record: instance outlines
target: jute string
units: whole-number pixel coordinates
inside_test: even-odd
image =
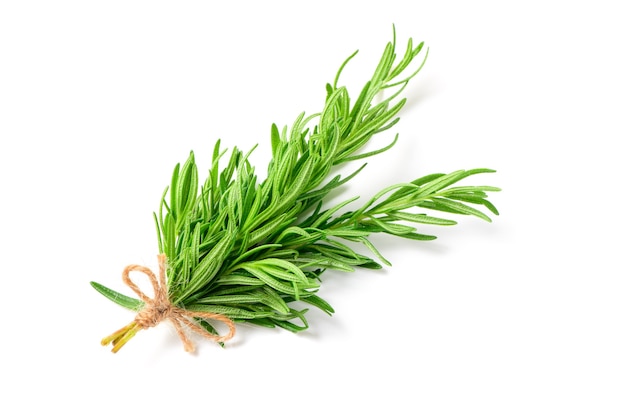
[[[155,326],[164,320],[169,319],[173,324],[179,337],[183,343],[186,352],[193,352],[196,348],[185,332],[185,327],[202,336],[216,342],[223,342],[232,338],[235,334],[235,325],[233,321],[222,314],[187,310],[172,305],[168,297],[166,279],[166,255],[161,253],[158,257],[159,267],[159,275],[158,280],[152,270],[144,266],[138,265],[128,265],[124,270],[122,276],[124,283],[134,291],[141,300],[145,302],[145,307],[137,314],[134,320],[143,330]],[[131,279],[129,275],[134,271],[141,272],[149,277],[154,290],[154,298],[147,297]],[[220,321],[228,326],[230,332],[223,336],[213,334],[202,327],[194,320],[198,318]]]

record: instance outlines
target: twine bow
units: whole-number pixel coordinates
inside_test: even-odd
[[[229,340],[235,335],[235,326],[233,321],[222,314],[187,310],[172,305],[168,297],[166,279],[166,254],[158,254],[159,274],[158,280],[153,271],[146,267],[139,265],[129,265],[123,270],[122,278],[125,284],[132,289],[145,304],[144,308],[138,312],[133,322],[102,340],[102,345],[113,344],[112,352],[116,352],[141,329],[147,329],[157,325],[164,320],[169,319],[173,324],[179,337],[183,343],[185,351],[192,352],[196,349],[184,330],[184,326],[196,333],[204,337],[219,343]],[[154,298],[147,297],[129,277],[131,271],[141,272],[148,276],[154,290]],[[196,322],[196,318],[215,320],[225,323],[229,328],[229,333],[223,336],[211,333]]]

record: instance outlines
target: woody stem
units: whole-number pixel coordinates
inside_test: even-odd
[[[128,325],[120,329],[108,336],[102,339],[101,343],[103,346],[107,345],[111,343],[113,346],[112,352],[115,353],[121,349],[140,329],[141,331],[141,326],[137,322],[133,321]]]

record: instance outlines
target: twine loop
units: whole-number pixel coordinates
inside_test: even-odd
[[[185,332],[185,327],[194,332],[204,337],[219,343],[229,340],[235,335],[235,326],[233,321],[224,315],[216,313],[187,310],[173,305],[168,298],[166,279],[166,254],[158,254],[159,274],[158,279],[152,270],[144,266],[138,265],[128,265],[124,270],[122,276],[124,283],[135,292],[145,304],[144,309],[140,310],[133,321],[143,329],[147,329],[155,326],[167,319],[172,322],[187,352],[193,352],[196,348]],[[129,274],[134,271],[140,272],[148,276],[154,290],[154,298],[149,297],[131,280]],[[204,319],[216,320],[228,325],[229,333],[223,336],[211,333],[196,322],[197,318]]]

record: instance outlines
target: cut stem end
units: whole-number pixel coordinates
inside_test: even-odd
[[[101,340],[101,344],[105,346],[109,344],[113,345],[112,353],[116,353],[142,328],[137,322],[133,321],[128,325],[118,330],[110,335],[106,337]]]

